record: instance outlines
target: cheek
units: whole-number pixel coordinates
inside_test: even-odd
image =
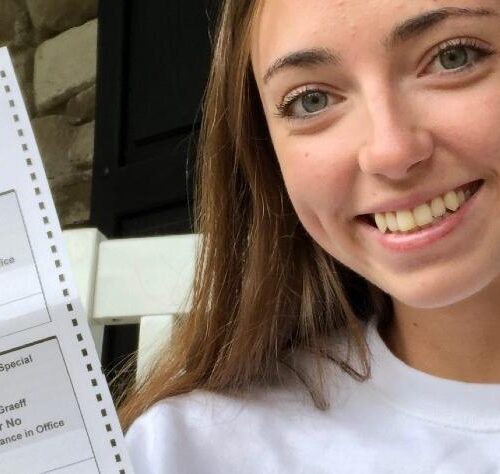
[[[437,109],[443,112],[435,115],[435,123],[433,127],[436,136],[443,146],[461,161],[463,165],[482,166],[492,169],[500,169],[500,79],[486,87],[481,88],[465,97],[460,101],[454,100]]]
[[[344,215],[349,203],[349,194],[355,178],[355,161],[347,148],[337,141],[332,146],[332,139],[326,133],[320,136],[304,137],[286,137],[275,142],[275,148],[287,190],[299,218],[306,229],[314,236],[321,237],[317,234],[324,232],[321,222]]]
[[[500,169],[500,83],[499,85],[499,91],[496,103],[486,103],[472,114],[475,117],[469,121],[466,127],[463,127],[463,134],[467,137],[462,139],[467,152],[472,156],[477,163],[486,166]]]

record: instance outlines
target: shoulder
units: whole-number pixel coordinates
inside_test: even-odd
[[[250,473],[255,466],[253,460],[258,459],[262,448],[256,440],[265,440],[264,434],[270,430],[281,431],[284,420],[308,417],[307,412],[316,410],[304,392],[276,389],[241,398],[232,397],[199,390],[185,395],[169,398],[154,405],[135,421],[126,434],[126,442],[131,459],[137,474],[157,474],[170,472],[194,474],[199,473],[209,474],[219,472],[231,472]],[[250,463],[245,471],[245,458]]]
[[[218,474],[222,472],[237,472],[241,474],[283,473],[283,459],[287,458],[297,471],[292,452],[309,444],[319,435],[331,440],[332,432],[332,410],[322,411],[316,408],[309,392],[301,381],[284,380],[282,385],[254,390],[237,397],[199,390],[183,395],[169,398],[155,404],[133,423],[126,435],[127,446],[137,474],[183,473],[190,474]],[[352,388],[352,380],[327,361],[326,385],[322,388],[328,392],[328,400],[335,401],[336,408],[341,408],[347,401]],[[309,367],[308,359],[301,356],[299,360]],[[313,456],[325,456],[320,451]],[[338,422],[339,430],[342,422]]]

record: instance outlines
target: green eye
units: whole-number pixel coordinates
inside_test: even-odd
[[[328,97],[326,93],[315,91],[316,92],[311,92],[304,95],[301,99],[301,105],[305,112],[310,113],[315,113],[320,111],[328,106]]]
[[[469,60],[469,56],[467,50],[469,48],[461,47],[455,47],[441,53],[440,58],[440,62],[443,67],[448,70],[453,69],[461,68],[467,65]]]
[[[455,39],[442,43],[439,47],[430,64],[435,66],[440,73],[451,74],[465,72],[470,69],[478,66],[483,61],[489,57],[497,54],[495,50],[488,46],[482,44],[478,41],[474,39]]]

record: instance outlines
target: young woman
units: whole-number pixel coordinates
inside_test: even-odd
[[[205,105],[199,179],[199,231],[203,236],[192,308],[148,378],[136,387],[120,411],[136,473],[243,474],[284,473],[480,473],[500,473],[500,46],[500,3],[496,0],[227,0],[223,6]]]

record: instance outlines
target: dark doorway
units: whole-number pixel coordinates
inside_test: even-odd
[[[208,74],[211,47],[210,32],[215,20],[218,2],[213,0],[102,0],[99,4],[98,66],[95,157],[94,162],[91,214],[91,223],[109,238],[138,237],[191,232],[192,171],[195,159],[197,132],[200,121],[200,106]],[[125,326],[106,326],[105,331],[102,364],[109,381],[115,378],[125,359],[138,347],[138,325]],[[111,388],[114,393],[122,392],[119,377]]]

